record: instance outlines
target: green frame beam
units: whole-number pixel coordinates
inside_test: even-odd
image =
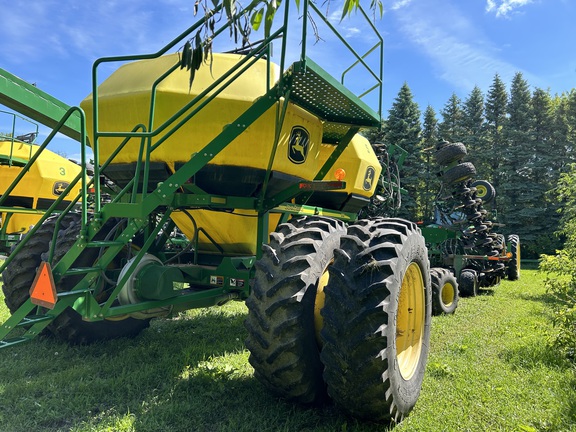
[[[0,103],[5,106],[50,128],[55,128],[70,108],[70,106],[52,96],[40,89],[5,70],[0,67]],[[79,113],[74,113],[58,131],[77,141],[81,141],[81,122]]]

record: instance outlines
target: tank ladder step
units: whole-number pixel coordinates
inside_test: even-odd
[[[21,322],[17,324],[17,326],[22,327],[26,327],[39,323],[46,321],[51,321],[55,318],[53,316],[45,315],[29,315],[24,318],[23,318]]]
[[[91,241],[87,243],[86,243],[85,247],[90,248],[112,247],[117,246],[124,246],[126,242],[120,241],[112,241],[114,240],[108,241],[103,240],[99,241]]]
[[[45,315],[28,315],[15,325],[15,327],[22,327],[29,330],[21,336],[8,338],[0,341],[0,348],[3,348],[12,346],[27,342],[32,339],[39,334],[42,329],[47,326],[50,322],[54,320],[55,316]],[[41,323],[40,328],[36,330],[32,329],[33,326]]]
[[[294,63],[287,72],[289,76],[292,75],[292,90],[290,99],[298,105],[325,121],[323,136],[323,143],[337,143],[348,131],[352,126],[378,128],[381,122],[380,115],[318,65],[308,58],[304,60]]]
[[[70,268],[64,272],[63,276],[82,275],[84,275],[92,273],[98,273],[102,270],[98,267],[78,267],[74,268]]]
[[[66,308],[68,304],[58,305],[56,309],[46,314],[37,314],[31,313],[38,307],[29,299],[17,310],[16,310],[0,328],[0,348],[9,347],[26,342],[36,337],[49,323],[53,321],[58,314]],[[15,335],[11,333],[17,329],[22,329],[21,333]]]
[[[33,304],[30,298],[8,318],[4,324],[0,325],[0,349],[5,348],[27,342],[33,339],[37,336],[55,319],[65,310],[69,307],[73,305],[78,298],[86,294],[87,290],[79,290],[63,293],[58,293],[58,300],[53,309],[38,309],[37,305]],[[34,313],[41,310],[46,312]]]
[[[0,341],[0,348],[5,348],[29,341],[30,339],[31,338],[21,337],[17,337],[15,338],[11,338]]]

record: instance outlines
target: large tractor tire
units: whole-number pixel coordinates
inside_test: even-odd
[[[434,157],[438,165],[443,166],[462,159],[467,155],[467,150],[465,145],[461,143],[448,143],[441,147],[434,153]]]
[[[521,265],[520,240],[518,235],[509,235],[508,238],[509,250],[512,254],[512,257],[508,263],[507,271],[507,275],[509,280],[514,281],[520,279]]]
[[[317,217],[299,217],[279,226],[276,232],[271,233],[270,243],[263,245],[263,257],[257,262],[253,290],[247,301],[248,315],[245,324],[249,334],[245,344],[250,351],[249,361],[254,368],[256,377],[272,392],[286,399],[305,404],[322,402],[326,397],[326,388],[322,376],[323,367],[320,358],[319,331],[322,325],[320,313],[324,297],[323,289],[329,278],[327,270],[334,258],[334,250],[340,245],[340,239],[346,232],[346,225],[339,220]]]
[[[432,299],[432,315],[449,314],[454,313],[457,307],[459,298],[458,291],[458,285],[456,279],[450,270],[443,268],[432,268],[430,272],[431,277]]]
[[[473,164],[469,162],[464,162],[453,167],[445,171],[442,177],[443,182],[448,185],[451,185],[468,180],[476,174],[476,170]]]
[[[330,280],[326,288],[325,306],[322,312],[324,323],[321,333],[323,341],[321,357],[325,367],[324,376],[330,397],[344,410],[354,416],[376,422],[399,422],[410,412],[416,403],[421,389],[428,354],[431,317],[431,296],[428,255],[424,240],[416,224],[400,219],[375,218],[368,220],[361,220],[348,227],[347,234],[342,239],[341,248],[336,251],[334,264],[329,267]]]
[[[74,345],[91,343],[96,341],[107,340],[122,337],[133,337],[149,326],[149,319],[137,319],[126,317],[91,322],[83,320],[83,317],[71,308],[67,308],[49,324],[48,329],[58,338]],[[56,264],[71,249],[79,235],[81,226],[79,218],[65,230],[60,232],[57,239],[53,262]],[[86,248],[73,263],[72,267],[91,267],[103,252],[98,248]],[[57,284],[57,292],[63,292],[71,291],[85,275],[65,276]],[[106,222],[98,234],[94,237],[93,241],[108,239],[119,224],[119,219],[112,219]],[[103,284],[100,296],[96,299],[101,303],[105,302],[109,297],[110,290],[115,286],[110,281],[100,276],[99,283]],[[121,260],[125,259],[127,253],[121,253],[114,260],[108,268],[120,268],[122,264]]]
[[[479,286],[478,279],[475,270],[464,269],[462,270],[458,279],[459,292],[462,297],[472,297],[477,295]]]
[[[11,261],[2,274],[3,280],[3,284],[2,288],[5,296],[5,303],[12,314],[31,296],[29,292],[36,275],[37,270],[42,260],[42,254],[48,251],[59,215],[48,217],[30,239],[26,243],[17,255],[13,256]],[[71,222],[76,219],[75,215],[71,214],[63,217],[60,224],[60,229],[66,229]]]

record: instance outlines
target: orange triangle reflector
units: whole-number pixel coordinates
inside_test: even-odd
[[[50,309],[54,308],[57,301],[57,293],[50,265],[49,263],[42,261],[40,265],[33,283],[30,289],[30,294],[31,302],[36,305],[45,307]]]

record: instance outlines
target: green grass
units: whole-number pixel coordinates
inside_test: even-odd
[[[280,400],[266,392],[254,378],[243,343],[246,333],[242,323],[247,312],[243,304],[232,303],[220,308],[191,311],[176,319],[153,321],[152,327],[133,340],[119,340],[82,347],[69,347],[52,339],[41,338],[29,344],[0,351],[0,431],[257,431],[383,431],[386,427],[360,423],[343,415],[333,406],[309,410]],[[463,299],[454,316],[433,317],[430,358],[420,399],[414,411],[395,431],[551,431],[576,430],[576,380],[573,368],[548,347],[552,330],[549,318],[549,299],[546,295],[542,278],[535,270],[524,271],[520,282],[506,282],[478,297]],[[8,312],[2,309],[2,321]]]

